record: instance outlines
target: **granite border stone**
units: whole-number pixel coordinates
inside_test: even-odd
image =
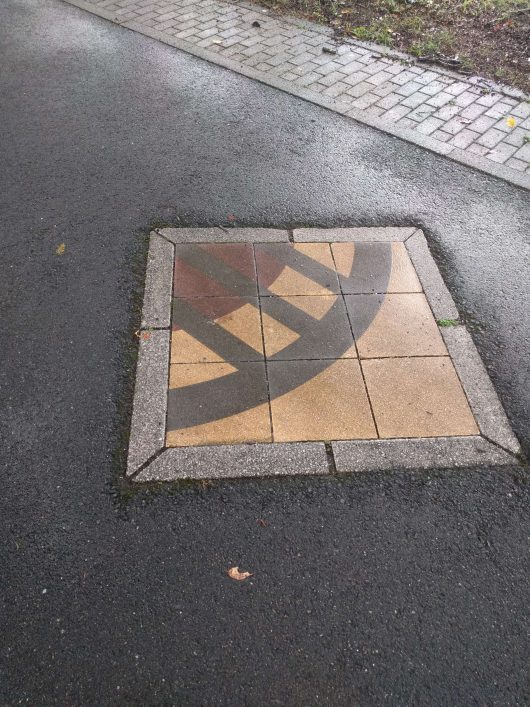
[[[310,228],[294,229],[293,238],[295,242],[346,242],[354,241],[361,242],[405,242],[417,229],[414,227],[348,227],[346,228]]]
[[[440,327],[441,333],[465,391],[471,408],[481,432],[486,438],[514,454],[521,454],[520,446],[510,427],[506,414],[500,402],[490,378],[476,348],[471,336],[463,325],[452,327]]]
[[[132,475],[164,447],[165,439],[170,334],[168,328],[150,331],[141,331],[131,426],[127,466],[127,476]]]
[[[403,470],[462,467],[490,464],[495,465],[513,465],[518,463],[513,456],[480,436],[471,436],[467,437],[457,437],[410,439],[395,439],[355,441],[343,441],[331,442],[337,473]]]
[[[172,481],[184,479],[221,479],[251,477],[297,475],[316,475],[329,473],[328,461],[324,443],[301,442],[280,444],[251,444],[172,448],[167,449],[134,477],[134,482],[159,481]]]
[[[141,328],[164,328],[170,327],[171,303],[173,272],[173,262],[174,246],[166,239],[156,233],[151,233],[148,253]]]
[[[195,228],[166,228],[158,229],[158,233],[174,244],[182,243],[217,242],[221,243],[230,242],[289,242],[289,234],[287,230],[257,227],[255,228],[224,228],[216,226],[217,227]]]

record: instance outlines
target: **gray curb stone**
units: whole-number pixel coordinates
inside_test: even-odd
[[[158,481],[172,481],[182,479],[220,479],[263,476],[279,476],[301,474],[305,475],[328,474],[329,470],[325,447],[324,443],[293,443],[289,444],[258,444],[171,448],[167,450],[133,478],[135,482]]]
[[[427,241],[422,231],[419,230],[406,241],[405,245],[414,265],[434,315],[435,319],[459,319],[459,313],[430,252]]]
[[[127,475],[131,475],[164,447],[167,403],[168,369],[170,335],[169,330],[155,330],[145,333],[149,338],[140,337],[140,341],[137,368],[127,467]]]
[[[496,465],[517,464],[517,459],[478,435],[468,437],[453,437],[422,439],[404,439],[357,441],[353,442],[345,441],[333,442],[332,446],[337,473],[369,471],[383,471],[462,467],[487,464]]]
[[[508,420],[472,338],[463,325],[455,327],[444,327],[440,329],[445,342],[467,396],[476,420],[483,435],[505,449],[515,454],[519,454],[521,450],[520,446],[510,427]]]
[[[416,227],[355,227],[351,228],[311,228],[295,229],[293,233],[294,242],[340,242],[344,241],[371,242],[383,242],[394,241],[403,242],[408,238],[417,230]]]
[[[169,228],[159,229],[158,233],[173,243],[224,242],[285,242],[289,241],[289,234],[286,230],[263,228],[228,228],[213,227],[209,228]]]
[[[173,263],[174,247],[168,240],[155,233],[151,233],[147,264],[141,328],[161,328],[170,326]]]

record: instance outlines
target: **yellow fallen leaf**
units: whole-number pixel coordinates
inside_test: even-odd
[[[511,116],[506,119],[506,120],[508,127],[512,128],[516,126],[516,119],[513,117]]]
[[[238,581],[242,581],[252,576],[252,573],[246,572],[240,572],[239,567],[236,566],[229,569],[227,573],[229,577],[233,579]]]
[[[65,243],[61,243],[56,249],[55,253],[58,255],[62,255],[65,253],[65,249],[66,249]]]

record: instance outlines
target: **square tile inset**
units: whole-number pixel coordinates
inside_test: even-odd
[[[243,296],[257,296],[257,284],[252,245],[241,243],[227,243],[223,244],[181,244],[176,246],[175,255],[174,278],[174,297],[205,297],[209,296],[222,297],[238,295]]]
[[[357,354],[343,299],[339,296],[302,296],[292,297],[265,297],[261,299],[263,330],[266,354],[269,359],[280,360],[303,359],[328,359],[355,358]]]
[[[272,442],[265,366],[261,363],[240,363],[236,366],[224,363],[207,363],[203,364],[178,364],[170,366],[170,386],[168,392],[168,408],[166,442],[167,446],[179,446],[233,444],[251,442]]]
[[[268,368],[274,442],[353,439],[364,439],[378,437],[375,428],[358,361],[353,359],[343,359],[332,362],[312,361],[269,361]]]
[[[346,295],[345,299],[358,349],[360,358],[398,357],[403,356],[439,356],[447,355],[446,348],[425,296],[420,293],[406,294],[366,295]]]
[[[338,294],[340,290],[329,244],[325,243],[278,243],[255,245],[255,251],[259,291],[261,295],[287,296],[292,295],[321,295]]]
[[[135,482],[305,473],[320,473],[402,468],[414,469],[456,465],[513,464],[519,447],[464,325],[439,330],[434,317],[451,319],[459,316],[419,230],[413,228],[377,232],[369,242],[366,229],[322,230],[314,241],[295,243],[260,238],[251,230],[171,229],[169,234],[151,234],[127,468],[127,476]]]
[[[173,322],[171,342],[171,363],[194,363],[218,361],[244,361],[263,360],[263,344],[258,299],[252,298],[196,297],[198,298],[176,298],[173,302]]]
[[[479,433],[464,392],[450,358],[446,357],[373,359],[362,361],[362,367],[380,438],[456,436],[474,435]]]

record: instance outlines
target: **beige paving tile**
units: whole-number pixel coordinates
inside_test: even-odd
[[[301,295],[303,294],[316,295],[330,294],[330,290],[326,287],[320,285],[314,281],[290,267],[286,266],[278,277],[269,287],[269,291],[276,295]]]
[[[362,358],[372,358],[406,356],[446,355],[447,351],[425,296],[420,292],[410,294],[364,295],[346,295],[345,299],[361,359]]]
[[[264,311],[262,313],[263,333],[265,344],[265,351],[267,356],[271,357],[283,350],[295,342],[300,339],[300,335],[285,325],[278,319],[276,319]]]
[[[263,404],[254,408],[232,416],[211,422],[167,432],[166,439],[166,445],[170,447],[185,446],[196,446],[225,444],[268,443],[272,441],[270,423],[269,404]]]
[[[321,440],[362,439],[377,437],[358,361],[353,359],[341,359],[322,369],[322,363],[318,361],[289,361],[269,362],[268,369],[274,442]]]
[[[332,252],[339,275],[342,291],[347,294],[379,293],[422,292],[422,287],[404,244],[400,242],[384,243],[376,243],[364,242],[355,244],[351,242],[331,243]],[[387,261],[390,268],[390,273],[386,266]]]
[[[460,382],[449,357],[439,357],[419,358],[381,359],[366,360],[361,363],[372,407],[380,436],[384,438],[448,436],[477,434],[479,432]]]
[[[308,314],[315,320],[320,321],[336,303],[337,299],[337,295],[330,295],[328,296],[309,296],[287,297],[282,298],[295,307]]]
[[[339,287],[329,243],[303,243],[299,244],[281,243],[256,245],[255,250],[259,289],[262,294],[273,294],[278,296],[291,295],[328,295],[339,292]]]
[[[324,242],[320,243],[299,243],[293,244],[293,249],[298,252],[310,258],[323,265],[331,270],[335,269],[330,249],[329,244]]]
[[[224,359],[213,350],[208,347],[182,329],[174,329],[171,334],[171,363],[186,363],[190,362],[194,363],[223,361]]]
[[[182,363],[184,364],[174,364],[170,365],[169,388],[173,389],[195,385],[220,378],[235,372],[238,368],[228,363],[217,363],[206,365]]]
[[[217,325],[229,332],[259,353],[263,354],[263,345],[259,309],[255,306],[247,303],[241,307],[215,320]]]
[[[176,394],[176,398],[170,397],[168,403],[168,429],[165,442],[169,446],[187,446],[217,444],[235,444],[251,442],[272,442],[269,404],[267,398],[265,364],[255,363],[237,364],[238,368],[226,363],[171,364],[169,385],[170,391]],[[231,393],[234,401],[243,400],[243,408],[240,412],[223,416],[222,411],[227,409],[225,404]]]
[[[345,306],[342,297],[333,296],[263,297],[261,301],[266,356],[282,360],[297,359],[325,359],[356,358],[357,354]],[[288,320],[291,326],[285,326]]]
[[[197,298],[175,298],[173,304],[173,326],[171,348],[171,363],[193,363],[232,360],[259,360],[263,355],[263,342],[260,318],[260,312],[257,298],[195,297]],[[229,333],[231,337],[219,336],[223,332]],[[221,344],[223,356],[216,350]],[[192,333],[196,330],[201,331],[196,337]]]
[[[252,296],[257,295],[256,277],[252,245],[243,243],[227,243],[223,244],[180,244],[176,245],[174,272],[174,296],[181,297],[245,295]]]

